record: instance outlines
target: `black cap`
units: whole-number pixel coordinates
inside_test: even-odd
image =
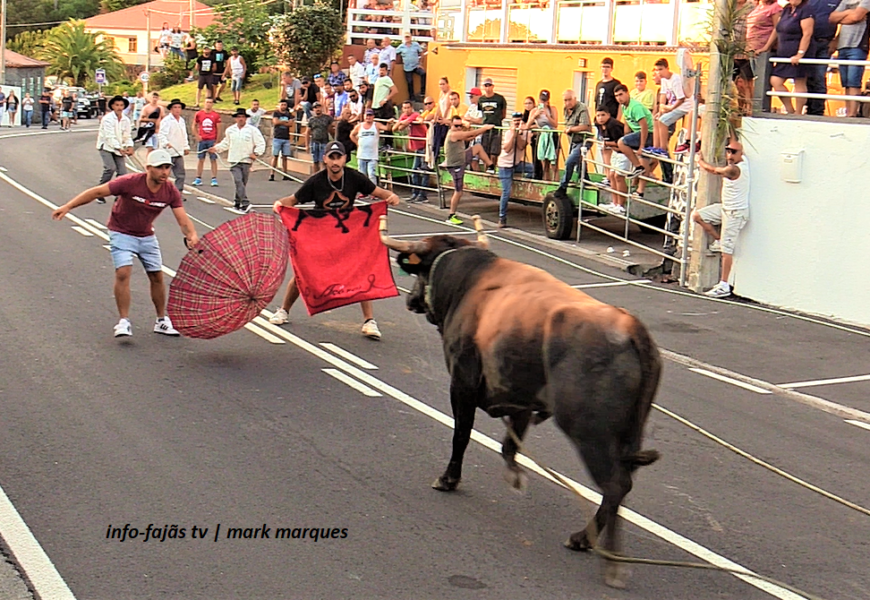
[[[306,76],[303,76],[300,81],[302,82],[300,83],[310,83],[310,78]]]
[[[520,118],[520,120],[523,116],[523,113],[521,112],[515,112],[512,114],[512,118],[517,119],[515,118]]]
[[[334,141],[328,144],[324,152],[324,156],[329,156],[336,153],[342,156],[346,155],[345,147],[342,143],[337,141]]]

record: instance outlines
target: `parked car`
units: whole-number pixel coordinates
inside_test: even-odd
[[[98,109],[96,99],[96,95],[88,92],[85,88],[65,85],[59,85],[53,89],[52,94],[54,101],[59,104],[65,90],[70,94],[75,94],[77,102],[76,107],[76,112],[78,117],[87,118],[92,118],[98,116]]]

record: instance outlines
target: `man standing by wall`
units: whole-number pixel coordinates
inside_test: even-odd
[[[158,134],[160,146],[168,151],[172,161],[172,170],[175,181],[175,185],[179,192],[183,194],[186,174],[184,158],[189,152],[190,148],[186,124],[181,114],[186,105],[178,99],[173,99],[168,106],[169,114],[161,121]]]
[[[352,88],[356,89],[365,80],[366,72],[365,65],[359,62],[353,54],[346,56],[349,64],[349,76],[352,83]]]
[[[698,154],[698,165],[709,173],[722,176],[721,203],[713,204],[693,211],[692,218],[714,241],[709,247],[710,251],[721,252],[721,275],[719,283],[704,294],[709,297],[722,298],[731,295],[732,290],[728,281],[733,263],[733,255],[738,234],[748,221],[749,211],[750,176],[748,163],[743,153],[743,145],[735,139],[731,139],[725,148],[727,165],[723,167],[716,167],[707,163]],[[716,225],[721,225],[721,233],[715,229]]]
[[[837,33],[837,25],[829,21],[830,14],[837,9],[839,2],[835,0],[810,0],[809,6],[814,15],[813,40],[804,58],[828,59],[831,55],[831,44]],[[827,83],[826,79],[827,65],[809,65],[807,77],[807,93],[827,94]],[[826,101],[823,99],[808,98],[806,102],[807,114],[820,116],[824,116]]]
[[[165,312],[166,294],[162,270],[162,257],[152,223],[166,207],[170,207],[177,222],[190,247],[197,245],[198,236],[183,207],[181,195],[168,181],[172,159],[165,150],[156,150],[148,156],[145,173],[131,174],[86,190],[53,212],[52,219],[60,220],[73,209],[108,195],[117,196],[108,224],[110,249],[115,272],[114,293],[120,321],[114,328],[114,337],[132,336],[132,328],[129,318],[131,301],[130,280],[134,255],[140,260],[150,281],[151,296],[157,315],[153,331],[162,335],[178,336]]]
[[[52,97],[49,89],[45,88],[39,99],[39,103],[41,112],[41,117],[42,129],[47,129],[50,119]]]
[[[420,97],[426,94],[426,72],[420,65],[420,59],[425,53],[422,47],[416,41],[412,41],[412,37],[409,33],[404,35],[404,43],[397,48],[396,54],[402,57],[404,74],[407,85],[409,96],[409,100],[414,101],[417,96],[414,90],[414,74],[417,74],[420,78],[421,83],[420,88]]]
[[[482,133],[481,146],[494,163],[501,152],[502,137],[501,130],[493,128],[501,126],[506,114],[507,103],[504,97],[494,91],[493,79],[487,78],[483,81],[484,95],[479,99],[478,103],[483,114],[483,124],[492,126]]]
[[[223,140],[207,151],[213,153],[228,151],[227,160],[230,165],[230,170],[235,186],[235,192],[234,207],[242,213],[250,213],[251,207],[246,194],[246,187],[252,162],[265,152],[265,139],[259,130],[247,124],[247,114],[244,108],[240,108],[233,114],[236,124],[227,128]]]
[[[206,155],[209,157],[212,177],[211,182],[212,187],[218,187],[217,174],[217,156],[207,151],[215,145],[219,136],[220,114],[213,110],[213,99],[207,98],[204,104],[204,109],[199,111],[195,115],[195,121],[197,145],[197,153],[198,161],[196,178],[191,185],[198,186],[203,184],[201,178],[203,171]]]
[[[388,67],[388,75],[392,76],[393,66],[397,59],[397,50],[392,44],[392,39],[388,36],[386,36],[382,39],[379,56],[379,63],[386,63]]]

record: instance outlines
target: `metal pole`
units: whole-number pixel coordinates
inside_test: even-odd
[[[153,49],[151,45],[151,13],[150,9],[146,9],[146,71],[150,76],[151,64],[151,53]],[[146,80],[143,84],[143,95],[148,94],[148,82]]]
[[[686,206],[683,218],[683,228],[679,284],[682,288],[686,285],[689,232],[691,225],[690,220],[692,207],[694,200],[695,163],[696,155],[697,116],[699,103],[698,98],[700,94],[701,69],[699,64],[695,72],[695,81],[693,101],[693,108],[689,142],[690,146],[686,180]]]
[[[0,15],[0,83],[5,84],[6,82],[6,73],[5,52],[6,46],[7,2],[6,0],[2,0],[2,4],[0,4],[0,11],[2,11],[2,15]]]

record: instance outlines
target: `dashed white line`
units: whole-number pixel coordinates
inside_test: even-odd
[[[321,370],[329,375],[369,397],[382,397],[382,394],[361,383],[337,369],[325,368]]]
[[[273,344],[285,344],[285,341],[258,327],[252,323],[248,323],[244,328],[248,330],[264,339],[269,342]]]
[[[779,384],[779,387],[790,389],[837,384],[844,383],[849,383],[865,381],[870,381],[870,375],[861,375],[855,376],[827,379]]]
[[[848,420],[848,418],[845,422],[865,429],[870,430],[870,424],[859,421],[853,420]]]
[[[205,203],[210,204],[215,204],[215,201],[203,196],[197,196],[197,199]]]
[[[0,533],[14,558],[40,598],[55,600],[75,600],[75,597],[4,491],[0,487]]]
[[[320,344],[323,347],[331,351],[335,354],[353,363],[362,368],[370,370],[378,370],[377,366],[372,364],[358,356],[334,344],[325,342]]]
[[[771,394],[771,392],[767,390],[742,381],[700,368],[693,368],[695,367],[689,369],[690,371],[745,389],[760,394]]]
[[[75,231],[86,237],[93,237],[94,235],[91,231],[79,226],[72,226],[71,228]]]

